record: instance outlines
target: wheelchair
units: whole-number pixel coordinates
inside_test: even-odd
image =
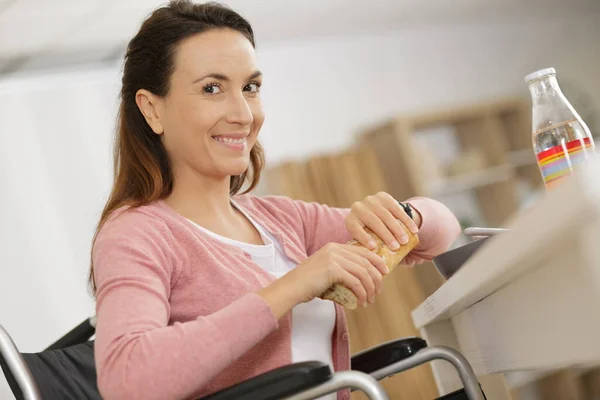
[[[464,388],[436,400],[485,400],[485,396],[468,361],[457,350],[442,346],[429,347],[423,339],[416,337],[408,337],[387,342],[354,355],[351,360],[351,370],[333,373],[328,365],[320,362],[300,362],[278,368],[216,392],[197,400],[309,400],[344,389],[362,391],[370,400],[390,400],[378,381],[433,360],[444,360],[455,366]],[[0,324],[0,364],[16,400],[59,400],[94,400],[101,399],[97,386],[94,356],[93,336],[95,332],[96,318],[92,317],[84,321],[44,350],[37,353],[21,353],[5,329]]]

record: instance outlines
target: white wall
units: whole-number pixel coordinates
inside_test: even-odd
[[[110,157],[110,145],[116,96],[115,73],[101,71],[82,74],[48,76],[0,84],[0,186],[3,192],[0,201],[0,323],[13,334],[18,344],[26,350],[36,350],[44,347],[93,312],[93,303],[86,286],[86,269],[89,264],[90,241],[111,178]]]
[[[259,45],[260,60],[266,76],[264,94],[267,116],[262,139],[270,163],[339,149],[350,144],[355,133],[363,127],[399,112],[472,102],[517,94],[528,96],[522,76],[538,68],[556,66],[561,77],[580,80],[593,94],[600,105],[600,29],[593,26],[600,20],[597,15],[581,19],[459,26],[419,28],[369,36],[324,39],[319,41]],[[39,350],[93,312],[93,303],[87,292],[86,281],[91,237],[110,183],[110,142],[112,138],[119,77],[116,68],[28,78],[15,78],[0,83],[0,242],[0,321],[13,335],[18,345],[25,351]],[[9,397],[5,394],[0,386],[0,398]]]
[[[456,105],[515,95],[529,96],[523,77],[528,73],[549,66],[556,67],[560,79],[577,80],[593,94],[600,111],[600,30],[597,26],[600,16],[596,15],[584,19],[576,18],[551,21],[546,20],[503,24],[482,23],[478,25],[418,28],[392,33],[344,39],[328,39],[320,42],[285,44],[260,51],[260,60],[266,73],[264,96],[268,112],[262,136],[270,162],[276,162],[291,157],[304,157],[316,151],[327,151],[346,146],[360,128],[402,112],[438,106]]]

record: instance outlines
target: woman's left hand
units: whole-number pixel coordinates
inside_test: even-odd
[[[420,222],[420,216],[417,211],[413,209],[415,220],[411,219],[404,210],[397,200],[387,193],[380,192],[376,194],[369,196],[362,201],[358,201],[352,204],[350,212],[346,219],[346,227],[353,237],[359,242],[368,248],[373,249],[376,245],[369,234],[365,231],[365,227],[370,229],[374,233],[393,250],[399,249],[400,245],[408,243],[408,238],[405,233],[401,223],[405,225],[412,233],[417,233]]]

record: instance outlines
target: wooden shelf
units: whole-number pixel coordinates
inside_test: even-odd
[[[511,165],[503,165],[458,176],[446,178],[440,182],[426,186],[426,190],[427,196],[434,197],[440,197],[446,195],[465,191],[483,187],[493,184],[511,179],[514,175],[514,171]]]
[[[399,199],[414,196],[438,197],[451,194],[475,194],[485,224],[489,226],[500,226],[519,210],[519,179],[526,178],[534,186],[541,182],[532,152],[523,150],[531,147],[530,108],[523,99],[511,99],[426,113],[397,117],[364,133],[361,141],[373,149],[377,157],[390,194]],[[432,157],[422,157],[419,148],[423,147],[415,137],[438,127],[452,135],[461,153],[472,151],[482,155],[487,165],[484,170],[444,179],[438,182],[436,178],[425,176],[422,171],[432,171],[431,165],[425,165]],[[430,150],[438,144],[429,144]]]

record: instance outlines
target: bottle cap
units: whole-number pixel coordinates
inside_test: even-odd
[[[553,68],[546,68],[534,72],[530,74],[525,77],[525,82],[529,82],[551,74],[556,74],[556,70]]]

